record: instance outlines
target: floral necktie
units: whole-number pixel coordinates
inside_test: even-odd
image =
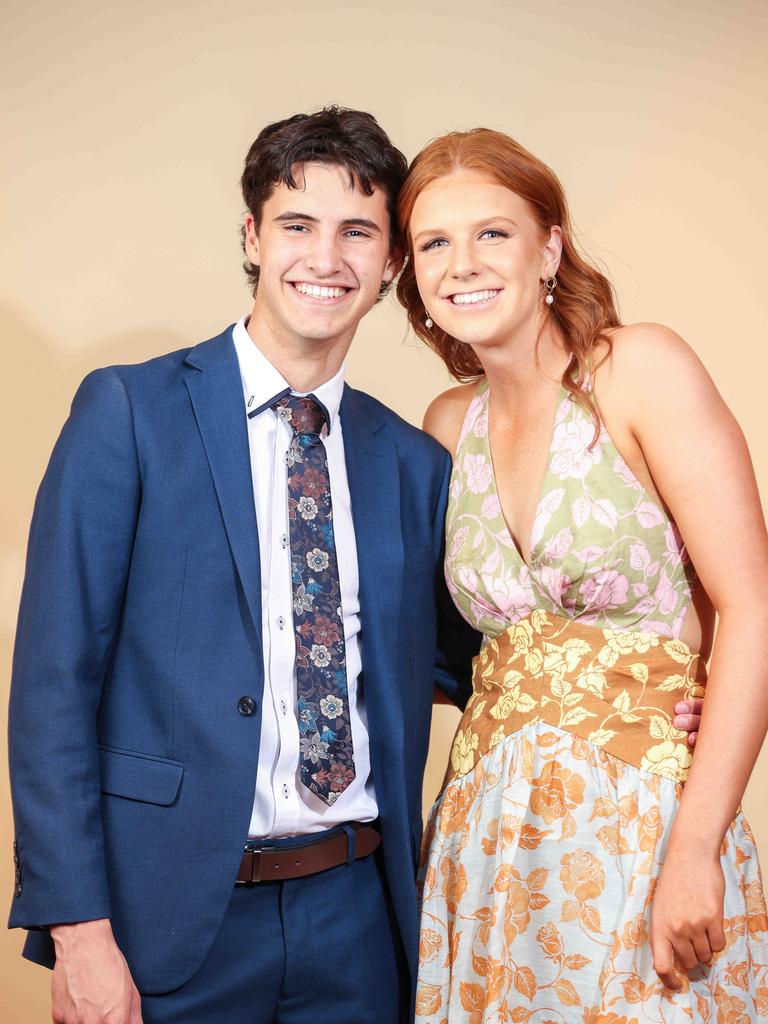
[[[326,421],[326,411],[312,395],[301,397],[290,395],[279,400],[273,407],[294,431],[286,459],[288,468],[288,503],[296,653],[297,705],[300,735],[300,772],[302,784],[331,806],[355,778],[355,772],[348,697],[344,631],[327,459],[320,433]]]

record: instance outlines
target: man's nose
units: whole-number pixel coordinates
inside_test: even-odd
[[[334,237],[318,234],[314,238],[305,258],[307,268],[319,277],[331,276],[341,268],[342,261],[339,249],[338,240]]]

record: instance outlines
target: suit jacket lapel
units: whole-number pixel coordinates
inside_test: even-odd
[[[230,327],[219,336],[192,349],[186,359],[189,370],[186,380],[199,430],[201,434],[229,542],[253,623],[260,650],[262,641],[260,556],[251,471],[247,423],[240,372]]]
[[[397,448],[374,401],[346,386],[340,412],[358,558],[362,637],[363,671],[368,711],[374,727],[370,731],[373,756],[381,755],[383,738],[387,738],[387,747],[402,743],[402,717],[394,713],[398,662],[403,560],[398,455]]]

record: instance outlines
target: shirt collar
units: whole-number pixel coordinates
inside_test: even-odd
[[[250,419],[265,412],[278,399],[292,393],[301,395],[308,394],[293,391],[285,379],[253,341],[247,330],[247,316],[236,323],[232,332],[242,380],[246,410]],[[337,422],[344,386],[345,363],[331,379],[314,389],[311,393],[326,410],[329,434]]]

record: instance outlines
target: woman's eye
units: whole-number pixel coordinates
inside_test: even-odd
[[[436,238],[426,243],[421,247],[421,251],[424,252],[437,247],[442,247],[447,244],[446,240],[442,238]]]
[[[507,232],[499,229],[488,229],[481,233],[481,238],[488,238],[492,240],[500,238],[508,238],[509,236]]]

